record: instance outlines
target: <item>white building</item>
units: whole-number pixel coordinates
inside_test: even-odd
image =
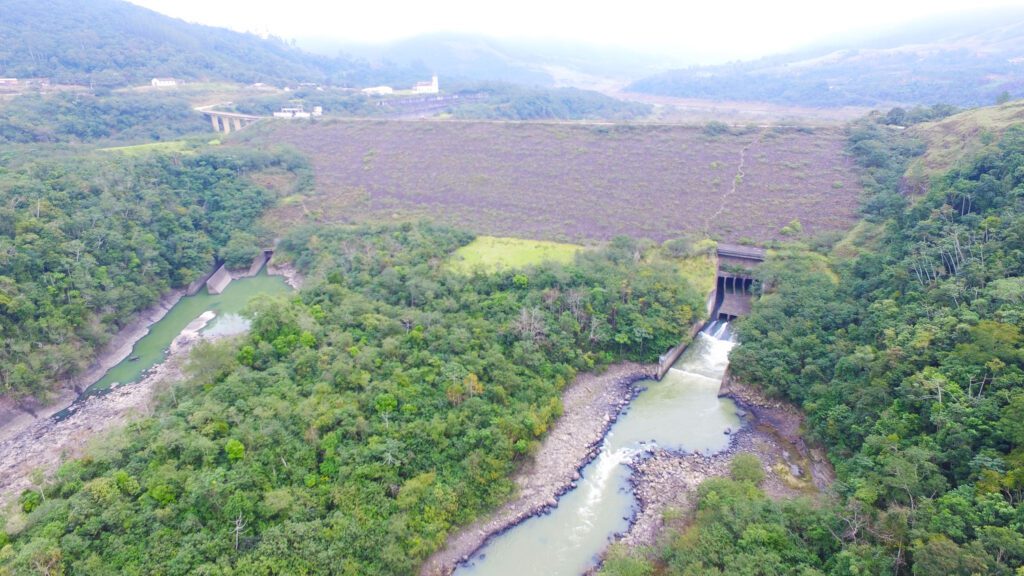
[[[153,78],[151,81],[151,87],[172,87],[178,85],[178,81],[174,78]]]
[[[377,95],[381,96],[386,95],[391,95],[394,93],[394,89],[389,86],[385,86],[381,86],[371,87],[362,89],[361,92],[368,95]]]
[[[278,112],[273,112],[273,117],[278,118],[285,118],[289,119],[317,117],[322,116],[322,106],[315,106],[312,112],[308,112],[304,111],[304,107],[300,105],[296,107],[284,107]]]
[[[437,75],[435,74],[430,82],[419,82],[414,85],[412,91],[416,94],[439,94],[439,84]]]

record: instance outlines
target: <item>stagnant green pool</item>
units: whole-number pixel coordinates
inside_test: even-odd
[[[209,295],[205,287],[196,295],[183,297],[162,319],[151,326],[149,333],[137,342],[128,358],[109,370],[104,376],[88,389],[93,392],[107,389],[116,384],[125,384],[137,381],[145,371],[162,362],[166,357],[166,350],[177,335],[191,322],[208,310],[215,312],[217,316],[204,329],[203,333],[236,333],[247,329],[247,322],[238,315],[253,297],[260,294],[284,294],[292,291],[281,276],[268,276],[264,270],[259,275],[232,281],[220,295]]]

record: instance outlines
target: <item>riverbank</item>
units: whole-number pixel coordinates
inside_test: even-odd
[[[428,558],[421,569],[421,576],[448,576],[462,562],[487,543],[490,538],[499,535],[530,518],[543,513],[557,505],[557,498],[572,488],[580,476],[580,470],[597,456],[604,436],[637,391],[634,385],[637,381],[649,378],[656,368],[632,363],[615,364],[601,374],[579,374],[562,394],[563,415],[551,429],[534,458],[517,473],[514,480],[518,490],[516,498],[486,517],[449,537],[446,547]]]
[[[712,455],[655,450],[631,464],[631,482],[638,500],[638,511],[628,531],[616,540],[629,547],[655,545],[665,527],[683,528],[696,504],[696,489],[703,481],[710,478],[727,476],[733,459],[742,452],[758,457],[766,474],[761,489],[774,500],[827,493],[835,474],[823,453],[807,445],[800,434],[804,416],[795,407],[766,397],[727,375],[718,396],[733,399],[744,418],[744,425],[740,430],[732,432],[729,448]],[[666,515],[667,510],[675,513]]]
[[[134,319],[115,334],[111,338],[84,372],[62,383],[54,393],[52,400],[44,403],[32,398],[16,402],[6,399],[0,399],[0,444],[75,404],[82,392],[103,378],[106,373],[129,357],[137,343],[149,334],[152,326],[163,319],[186,294],[185,289],[175,289],[166,294],[154,305],[138,313]],[[281,277],[294,290],[300,289],[305,279],[290,263],[275,263],[271,260],[266,263],[268,275]],[[243,278],[245,274],[238,273],[238,279]]]
[[[66,418],[40,418],[11,437],[0,442],[0,511],[16,499],[23,490],[32,486],[31,478],[35,470],[40,470],[44,478],[50,476],[64,460],[81,455],[90,442],[104,433],[121,426],[138,416],[151,415],[156,395],[166,387],[183,378],[182,369],[189,352],[204,337],[199,333],[215,315],[208,311],[188,325],[172,342],[167,358],[164,362],[153,367],[143,379],[136,383],[118,387],[107,393],[90,396],[72,406]]]
[[[101,378],[109,370],[129,357],[135,344],[149,333],[151,325],[161,320],[178,302],[185,294],[185,290],[177,289],[168,293],[155,304],[139,313],[136,318],[116,333],[97,356],[91,365],[81,374],[63,383],[56,392],[57,398],[53,401],[44,404],[34,399],[29,399],[16,403],[8,401],[0,405],[0,444],[20,434],[36,423],[49,419],[52,415],[71,406],[83,391]]]
[[[267,274],[273,276],[279,276],[283,277],[286,283],[293,289],[297,291],[301,289],[306,278],[291,264],[287,262],[275,263],[272,259],[266,263]]]

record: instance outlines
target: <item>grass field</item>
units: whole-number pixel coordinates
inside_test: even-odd
[[[935,122],[921,124],[911,128],[911,134],[920,138],[927,144],[927,150],[925,154],[913,162],[908,172],[908,177],[926,177],[943,173],[952,167],[958,160],[971,157],[985,146],[998,141],[1000,136],[1010,125],[1024,122],[1024,100],[1018,100],[1001,105],[981,108],[966,111]]]
[[[703,294],[710,294],[711,290],[715,288],[716,278],[715,260],[708,256],[694,256],[685,259],[673,260],[673,262],[678,268],[681,274],[690,284],[696,288]]]
[[[255,125],[231,137],[234,142],[252,146],[292,145],[312,159],[316,192],[273,211],[269,217],[276,225],[307,222],[395,222],[428,219],[465,228],[483,235],[549,239],[562,242],[603,241],[622,234],[659,240],[708,231],[711,236],[726,241],[781,239],[780,229],[797,217],[807,235],[849,228],[855,221],[861,181],[844,149],[845,137],[839,129],[752,129],[713,134],[702,127],[671,125],[605,125],[432,121],[356,121],[330,120],[314,122],[280,122]]]
[[[513,238],[503,238],[488,236],[479,236],[472,242],[456,251],[447,264],[452,270],[467,273],[480,269],[486,272],[520,268],[548,261],[567,263],[571,262],[578,251],[583,250],[582,246],[571,244]]]
[[[181,139],[176,141],[169,141],[144,144],[129,146],[102,148],[101,151],[112,152],[116,152],[131,156],[135,156],[153,152],[184,152],[189,148],[189,144]]]

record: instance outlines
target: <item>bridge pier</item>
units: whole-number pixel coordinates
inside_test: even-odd
[[[210,117],[211,126],[215,132],[220,132],[228,134],[234,131],[238,131],[247,126],[261,119],[261,117],[231,112],[225,112],[212,110],[211,107],[196,108],[196,110]]]

